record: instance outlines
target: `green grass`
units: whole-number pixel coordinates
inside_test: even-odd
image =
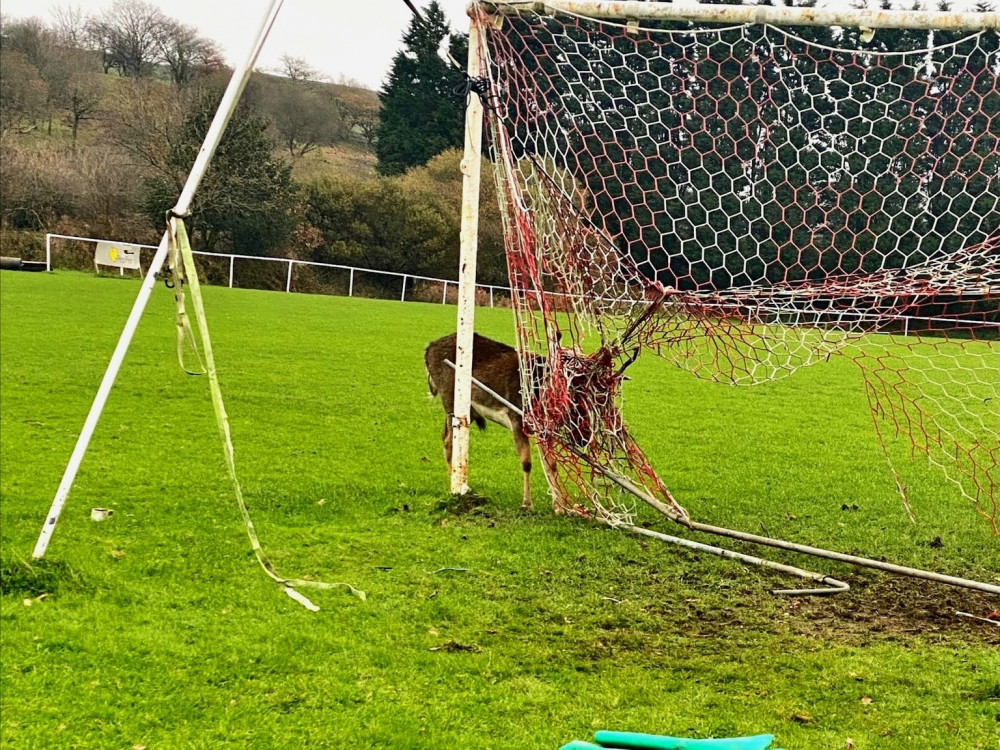
[[[244,487],[263,544],[282,573],[352,583],[369,592],[365,604],[340,591],[309,593],[323,611],[313,614],[289,600],[256,567],[226,479],[205,380],[183,375],[176,367],[171,295],[158,288],[123,369],[44,563],[25,563],[137,287],[136,282],[71,274],[5,274],[0,279],[0,509],[2,556],[0,736],[4,747],[21,748],[553,748],[602,728],[704,736],[775,732],[783,748],[925,748],[997,748],[1000,731],[999,629],[953,616],[956,609],[983,614],[1000,603],[953,589],[767,552],[768,557],[838,575],[854,587],[840,598],[791,600],[766,593],[783,578],[552,515],[542,502],[534,516],[519,513],[520,477],[509,434],[495,427],[472,437],[472,483],[484,502],[451,501],[439,438],[443,412],[426,394],[421,349],[454,326],[454,307],[208,288],[205,294]],[[998,544],[986,525],[935,471],[916,464],[907,473],[919,523],[908,522],[873,434],[857,371],[840,359],[757,389],[733,389],[702,382],[651,358],[638,362],[626,391],[626,418],[666,482],[699,519],[961,575],[999,581]],[[510,311],[479,310],[476,327],[485,334],[512,340]],[[116,510],[108,523],[88,520],[95,505]]]

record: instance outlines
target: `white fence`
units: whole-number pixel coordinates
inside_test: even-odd
[[[239,286],[235,283],[236,261],[242,261],[284,264],[287,268],[284,277],[284,292],[293,292],[294,271],[298,267],[325,269],[346,273],[346,296],[355,297],[355,281],[367,276],[383,278],[394,278],[399,280],[399,300],[405,302],[409,291],[412,299],[414,282],[421,282],[441,286],[440,303],[447,304],[449,293],[457,293],[458,281],[442,279],[415,274],[387,271],[293,259],[193,251],[195,256],[228,260],[228,288]],[[44,236],[46,240],[46,270],[51,271],[53,267],[53,258],[52,240],[60,240],[93,243],[106,241],[95,238],[48,233]],[[477,290],[488,296],[489,306],[494,307],[497,301],[510,296],[511,288],[497,285],[477,284]],[[152,252],[156,250],[156,245],[135,244],[139,248]],[[120,275],[125,275],[125,269],[119,269]]]
[[[228,259],[228,288],[234,288],[236,261],[284,264],[287,268],[284,277],[284,291],[292,294],[295,267],[327,269],[347,274],[346,287],[346,296],[355,297],[356,280],[367,276],[400,279],[399,301],[406,302],[409,290],[411,301],[414,297],[414,283],[419,282],[441,286],[440,298],[428,299],[425,295],[418,301],[448,303],[449,290],[457,294],[458,281],[435,278],[419,275],[292,259],[193,251],[196,256],[219,259],[224,262]],[[911,323],[982,326],[1000,328],[1000,319],[992,321],[916,316],[895,316],[901,323],[903,336],[909,335]],[[477,299],[483,291],[482,303],[494,307],[498,301],[505,301],[510,298],[511,289],[505,286],[477,284]],[[94,238],[48,233],[46,237],[46,270],[52,271],[52,240],[60,240],[93,243],[104,241]],[[856,311],[841,311],[840,316],[865,318],[864,314]],[[763,310],[777,315],[788,314],[792,310],[777,308]],[[144,250],[155,251],[156,245],[136,245]],[[125,275],[125,269],[119,269],[121,275]],[[566,296],[558,293],[551,293],[555,296]]]

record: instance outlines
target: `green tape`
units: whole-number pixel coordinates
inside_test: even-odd
[[[738,738],[698,739],[671,737],[647,734],[620,732],[602,730],[595,733],[595,739],[603,748],[614,748],[618,750],[767,750],[772,744],[774,736],[770,734]]]

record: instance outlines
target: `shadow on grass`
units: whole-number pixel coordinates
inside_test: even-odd
[[[65,562],[45,559],[28,561],[20,558],[5,558],[0,561],[0,596],[17,596],[36,597],[46,593],[52,595],[68,591],[81,591],[87,588],[85,580],[80,572]]]

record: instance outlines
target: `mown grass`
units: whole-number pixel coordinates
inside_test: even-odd
[[[438,437],[444,412],[427,398],[421,353],[427,341],[454,328],[454,307],[208,288],[206,297],[246,495],[264,545],[282,573],[351,582],[369,592],[365,604],[339,591],[310,594],[323,611],[311,614],[288,599],[257,569],[227,483],[204,380],[181,375],[175,362],[171,295],[155,293],[44,563],[25,562],[138,284],[72,274],[5,274],[0,278],[0,472],[2,745],[11,748],[377,748],[553,748],[601,727],[700,736],[775,732],[784,748],[928,748],[997,748],[1000,731],[1000,655],[997,628],[953,616],[956,609],[983,614],[1000,601],[796,557],[766,556],[845,577],[854,590],[836,599],[789,600],[766,593],[781,578],[563,518],[519,512],[520,477],[509,435],[494,427],[473,437],[472,483],[483,500],[450,499]],[[906,472],[919,523],[908,522],[872,430],[857,371],[836,359],[780,382],[750,390],[716,386],[652,360],[638,362],[626,392],[626,417],[664,479],[693,513],[704,520],[972,577],[1000,581],[997,539],[939,474],[918,464]],[[478,330],[511,341],[510,311],[479,310]],[[95,505],[117,511],[107,523],[88,520]]]

